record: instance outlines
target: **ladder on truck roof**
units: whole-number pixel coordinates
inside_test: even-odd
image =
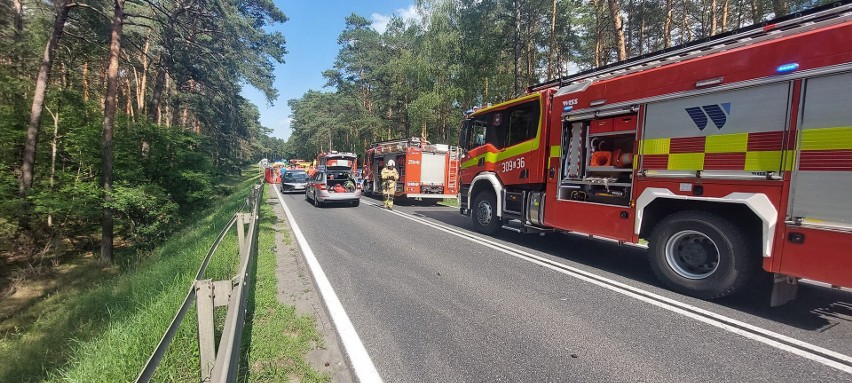
[[[401,138],[382,141],[376,142],[371,145],[373,146],[386,145],[399,144],[403,144],[407,145],[414,144],[419,145],[422,141],[420,137],[412,137],[408,138]]]
[[[843,0],[810,9],[728,32],[719,35],[698,40],[663,50],[642,55],[633,58],[531,86],[526,89],[529,93],[558,86],[560,87],[574,83],[599,81],[687,60],[756,43],[761,41],[800,33],[852,20],[852,0]]]
[[[447,189],[452,189],[457,190],[458,186],[458,173],[460,169],[461,152],[460,148],[456,146],[452,146],[449,150],[448,155],[448,168],[447,181],[448,179]],[[445,191],[446,194],[446,188]]]
[[[371,147],[367,150],[372,150],[374,154],[383,154],[399,152],[403,151],[409,147],[415,146],[419,148],[422,144],[421,138],[417,137],[412,137],[410,138],[402,138],[383,141],[373,143]]]

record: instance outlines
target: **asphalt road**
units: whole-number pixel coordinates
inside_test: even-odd
[[[305,201],[303,195],[284,195],[284,200],[306,237],[384,382],[557,382],[593,382],[792,381],[852,382],[852,292],[802,285],[798,300],[779,308],[768,308],[768,286],[756,286],[749,294],[707,303],[662,289],[648,267],[643,250],[564,234],[533,236],[504,231],[485,241],[475,239],[470,219],[447,207],[396,206],[393,212],[373,206],[382,202],[365,197],[360,207],[338,206],[315,208]]]

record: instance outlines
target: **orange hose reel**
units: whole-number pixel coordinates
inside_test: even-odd
[[[609,166],[611,162],[612,156],[612,152],[599,150],[592,153],[590,162],[592,166]]]

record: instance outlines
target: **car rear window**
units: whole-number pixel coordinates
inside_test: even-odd
[[[284,174],[284,179],[285,181],[294,182],[304,182],[306,181],[308,177],[306,172],[288,172]]]

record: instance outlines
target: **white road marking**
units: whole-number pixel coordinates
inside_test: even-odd
[[[343,347],[349,359],[350,363],[359,382],[383,382],[367,351],[359,337],[334,290],[323,271],[312,250],[277,188],[273,186],[279,201],[284,210],[292,230],[303,253],[307,264],[311,272],[331,318],[334,324]]]
[[[638,288],[592,273],[541,257],[459,229],[420,218],[398,211],[387,211],[399,216],[422,224],[515,257],[579,279],[656,306],[733,333],[848,373],[852,374],[852,357],[805,342],[719,314]]]

